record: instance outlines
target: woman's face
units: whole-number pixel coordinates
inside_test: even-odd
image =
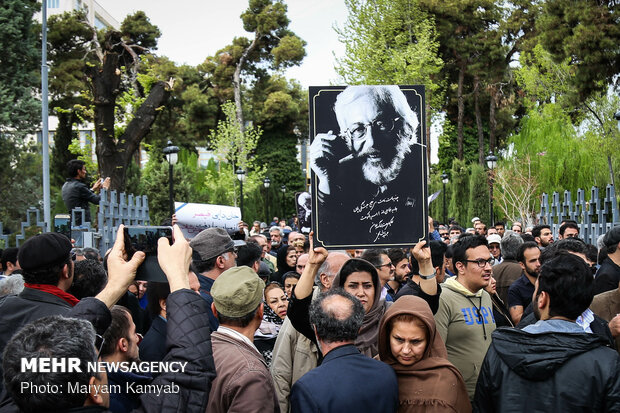
[[[366,314],[369,311],[373,304],[375,295],[375,289],[372,280],[372,275],[368,272],[362,271],[360,272],[352,272],[347,278],[344,285],[344,290],[356,297],[362,304]]]
[[[487,287],[485,287],[485,290],[490,294],[496,294],[496,281],[493,276],[491,276]]]
[[[394,321],[392,329],[389,337],[391,352],[397,362],[404,366],[410,366],[421,360],[426,349],[427,345],[427,339],[426,330],[417,323],[412,321]]]
[[[295,267],[296,262],[297,258],[297,254],[295,250],[292,250],[288,252],[286,258],[287,265],[291,267]]]
[[[284,292],[281,288],[273,288],[266,293],[266,299],[267,303],[272,310],[282,319],[286,318],[288,304],[288,300]]]
[[[294,286],[298,283],[299,279],[292,277],[288,277],[284,282],[284,290],[288,298],[289,297],[291,296],[291,292]]]

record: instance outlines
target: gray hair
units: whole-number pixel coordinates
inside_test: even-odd
[[[335,103],[334,108],[341,131],[347,130],[347,125],[344,124],[342,119],[343,107],[351,105],[358,99],[362,97],[368,97],[372,100],[379,106],[388,105],[392,106],[397,114],[403,118],[403,126],[401,136],[409,139],[409,144],[417,143],[421,143],[420,138],[416,136],[416,131],[419,125],[419,121],[417,115],[411,108],[403,92],[399,87],[394,85],[386,86],[375,86],[358,85],[354,86],[349,86],[342,92],[338,96]]]
[[[360,301],[347,292],[340,288],[335,288],[319,295],[311,304],[309,312],[310,323],[316,328],[316,334],[321,340],[329,343],[343,341],[353,341],[357,338],[359,330],[362,325],[364,317],[364,309]],[[349,304],[346,310],[342,311],[334,305],[337,296],[348,300]]]
[[[501,250],[502,255],[504,259],[516,260],[519,248],[524,241],[522,237],[518,234],[512,231],[506,231],[502,239],[500,244]]]
[[[282,234],[281,228],[277,226],[272,226],[269,231],[269,233],[276,231],[281,234]]]
[[[13,274],[0,281],[0,297],[8,295],[19,294],[24,288],[24,282],[23,277],[19,274]]]
[[[321,265],[318,270],[314,281],[314,285],[321,287],[320,275],[324,273],[333,278],[336,274],[331,267],[327,258]],[[350,254],[344,250],[331,250],[328,256],[335,253],[341,253],[346,255],[350,257]]]
[[[22,383],[29,383],[33,386],[57,386],[62,389],[69,383],[75,383],[81,386],[88,385],[91,377],[95,374],[88,371],[87,363],[97,361],[97,353],[94,345],[95,341],[95,332],[91,324],[86,320],[64,317],[57,315],[39,319],[27,325],[16,334],[7,344],[3,354],[3,373],[6,389],[22,412],[36,412],[56,410],[65,410],[83,405],[88,394],[77,392],[46,392],[42,393],[26,391],[22,392],[21,387]],[[43,373],[21,370],[21,359],[31,360],[40,358],[78,358],[80,362],[79,367],[82,372],[59,372]]]

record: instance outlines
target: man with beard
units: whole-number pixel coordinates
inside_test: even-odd
[[[524,412],[528,411],[547,412],[608,412],[620,410],[620,377],[618,373],[619,356],[617,352],[608,347],[608,341],[598,335],[585,332],[576,321],[589,306],[593,298],[593,277],[589,267],[581,258],[560,250],[555,257],[545,262],[535,284],[532,305],[540,321],[522,329],[502,328],[492,334],[492,343],[484,360],[476,388],[474,403],[474,412]]]
[[[411,109],[404,93],[396,86],[349,86],[337,96],[334,109],[340,131],[337,135],[330,131],[317,134],[310,147],[310,163],[318,184],[318,199],[319,205],[317,229],[317,238],[329,240],[332,245],[389,242],[393,244],[411,243],[412,228],[426,220],[422,206],[424,199],[418,199],[422,193],[415,183],[422,177],[422,155],[425,149],[420,139],[418,115]]]
[[[112,322],[103,336],[103,344],[100,354],[102,361],[113,364],[126,362],[131,363],[139,363],[139,345],[141,338],[136,332],[136,328],[130,312],[124,307],[116,305],[110,310],[112,317]],[[153,378],[149,375],[127,372],[119,370],[110,369],[106,372],[109,385],[117,385],[121,392],[110,392],[110,410],[114,412],[131,411],[140,405],[139,398],[141,394],[130,390],[134,386],[139,386],[149,384]]]
[[[535,283],[540,271],[541,266],[540,261],[540,250],[536,242],[526,242],[521,245],[517,254],[517,259],[523,271],[523,275],[511,285],[508,291],[508,302],[510,314],[514,324],[517,325],[521,319],[524,310],[531,301]]]
[[[553,236],[551,229],[549,225],[536,225],[532,230],[532,235],[540,247],[545,248],[554,241]]]

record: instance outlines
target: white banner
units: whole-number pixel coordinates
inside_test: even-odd
[[[187,239],[191,239],[203,230],[207,228],[214,227],[223,228],[227,230],[238,230],[238,225],[241,220],[241,213],[239,207],[205,204],[187,203],[175,202],[175,211],[178,225]]]

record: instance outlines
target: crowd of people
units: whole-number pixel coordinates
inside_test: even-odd
[[[368,411],[429,412],[620,411],[619,355],[620,321],[620,227],[611,228],[594,247],[581,240],[577,222],[563,221],[556,241],[550,226],[542,224],[527,228],[519,223],[486,225],[475,217],[469,229],[454,222],[444,225],[429,219],[429,239],[409,248],[328,251],[313,246],[312,238],[295,230],[294,223],[274,219],[271,226],[255,222],[251,228],[241,223],[237,232],[209,227],[188,241],[175,225],[173,245],[162,239],[158,245],[158,261],[169,283],[135,280],[136,269],[145,257],[141,252],[126,256],[121,225],[113,248],[102,257],[96,249],[77,249],[62,233],[37,234],[18,248],[8,248],[1,252],[0,345],[1,356],[0,412],[181,411],[305,412]],[[183,369],[155,369],[49,372],[24,369],[23,359],[78,358],[81,367],[98,360],[108,366],[122,364],[142,366],[179,363]]]

